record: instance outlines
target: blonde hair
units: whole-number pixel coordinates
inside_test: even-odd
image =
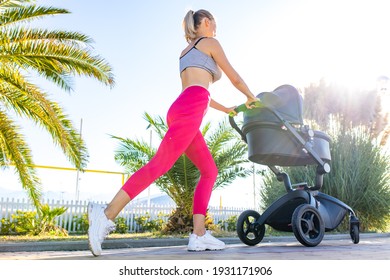
[[[195,12],[193,10],[189,10],[185,16],[183,22],[183,26],[185,35],[184,35],[187,42],[189,43],[197,37],[197,30],[201,22],[204,18],[208,18],[210,20],[214,20],[214,18],[211,13],[206,10],[201,9]]]

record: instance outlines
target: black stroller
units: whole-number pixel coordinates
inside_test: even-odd
[[[237,223],[237,232],[240,239],[243,243],[253,246],[261,242],[264,236],[266,224],[277,230],[287,232],[293,232],[298,241],[302,244],[309,247],[317,246],[322,240],[326,231],[334,230],[343,220],[347,212],[349,213],[350,235],[354,244],[359,243],[359,221],[350,207],[341,201],[319,191],[323,184],[323,176],[330,172],[330,163],[331,159],[329,146],[330,138],[323,132],[311,130],[308,126],[303,124],[302,98],[295,87],[288,85],[283,85],[270,92],[261,93],[257,96],[260,100],[261,107],[247,110],[244,104],[237,107],[235,112],[243,112],[244,116],[242,129],[239,128],[232,116],[228,117],[230,124],[241,136],[248,146],[248,157],[250,161],[268,166],[276,176],[278,181],[283,182],[287,193],[281,197],[266,209],[262,215],[255,211],[251,210],[244,211],[239,217]],[[279,170],[276,166],[301,166],[317,164],[315,186],[310,186],[306,183],[291,184],[288,174]]]

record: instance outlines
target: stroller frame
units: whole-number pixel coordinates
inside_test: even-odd
[[[288,174],[279,170],[275,165],[268,165],[271,171],[275,174],[278,181],[283,182],[287,193],[271,204],[261,215],[257,212],[253,210],[245,210],[239,217],[237,221],[237,232],[239,237],[242,242],[248,245],[253,246],[261,242],[264,236],[266,224],[279,231],[293,232],[297,240],[303,245],[309,247],[314,247],[321,243],[324,236],[325,232],[333,230],[339,226],[348,212],[349,214],[349,230],[350,236],[354,244],[359,243],[359,221],[351,207],[336,198],[323,193],[319,191],[322,187],[323,183],[323,176],[330,172],[330,165],[319,156],[313,148],[311,142],[304,139],[297,131],[295,127],[286,120],[271,106],[265,106],[269,111],[273,113],[280,122],[280,128],[288,132],[296,141],[302,150],[312,158],[317,165],[316,171],[315,184],[312,188],[305,182],[292,185]],[[229,123],[241,136],[243,140],[247,143],[246,135],[238,126],[234,120],[233,116],[229,116]],[[306,125],[302,132],[312,138],[315,133]],[[241,105],[242,110],[246,110]]]

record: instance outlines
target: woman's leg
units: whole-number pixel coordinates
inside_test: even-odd
[[[131,200],[128,194],[122,189],[121,188],[108,205],[104,212],[106,216],[109,220],[114,221],[117,216],[122,210],[130,201]]]
[[[169,170],[177,160],[185,151],[191,143],[198,132],[204,115],[207,110],[209,103],[209,94],[207,90],[196,85],[185,90],[172,105],[168,112],[168,124],[169,128],[160,145],[155,155],[150,162],[140,169],[130,177],[107,207],[91,203],[88,206],[88,217],[89,223],[88,236],[90,249],[95,256],[101,255],[102,250],[101,245],[106,236],[112,231],[115,225],[113,221],[130,200],[134,198],[154,181]]]
[[[205,235],[205,218],[209,201],[210,199],[213,187],[218,174],[217,168],[210,152],[201,132],[198,132],[190,145],[187,149],[185,153],[188,157],[200,171],[200,178],[194,192],[193,205],[193,224],[194,228],[193,233],[199,236]]]
[[[225,243],[217,239],[205,230],[205,218],[209,201],[210,199],[212,190],[217,177],[218,171],[211,154],[201,133],[198,132],[191,144],[186,150],[186,154],[200,171],[200,178],[194,192],[193,205],[193,221],[194,231],[190,236],[187,248],[190,251],[221,250],[225,248]]]

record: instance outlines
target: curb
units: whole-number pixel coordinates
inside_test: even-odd
[[[29,252],[52,251],[80,251],[89,250],[87,240],[81,241],[56,241],[26,242],[0,243],[0,252]],[[160,247],[183,246],[187,245],[188,241],[188,238],[171,238],[149,239],[122,239],[119,238],[115,239],[106,239],[102,245],[102,249],[114,249],[133,248]],[[272,236],[263,238],[262,243],[269,242],[297,242],[294,236]],[[390,233],[360,233],[360,239],[379,238],[390,238]],[[330,235],[325,235],[323,240],[338,240],[351,239],[349,234],[328,234]],[[242,243],[238,237],[231,238],[218,238],[228,244],[238,244]]]

